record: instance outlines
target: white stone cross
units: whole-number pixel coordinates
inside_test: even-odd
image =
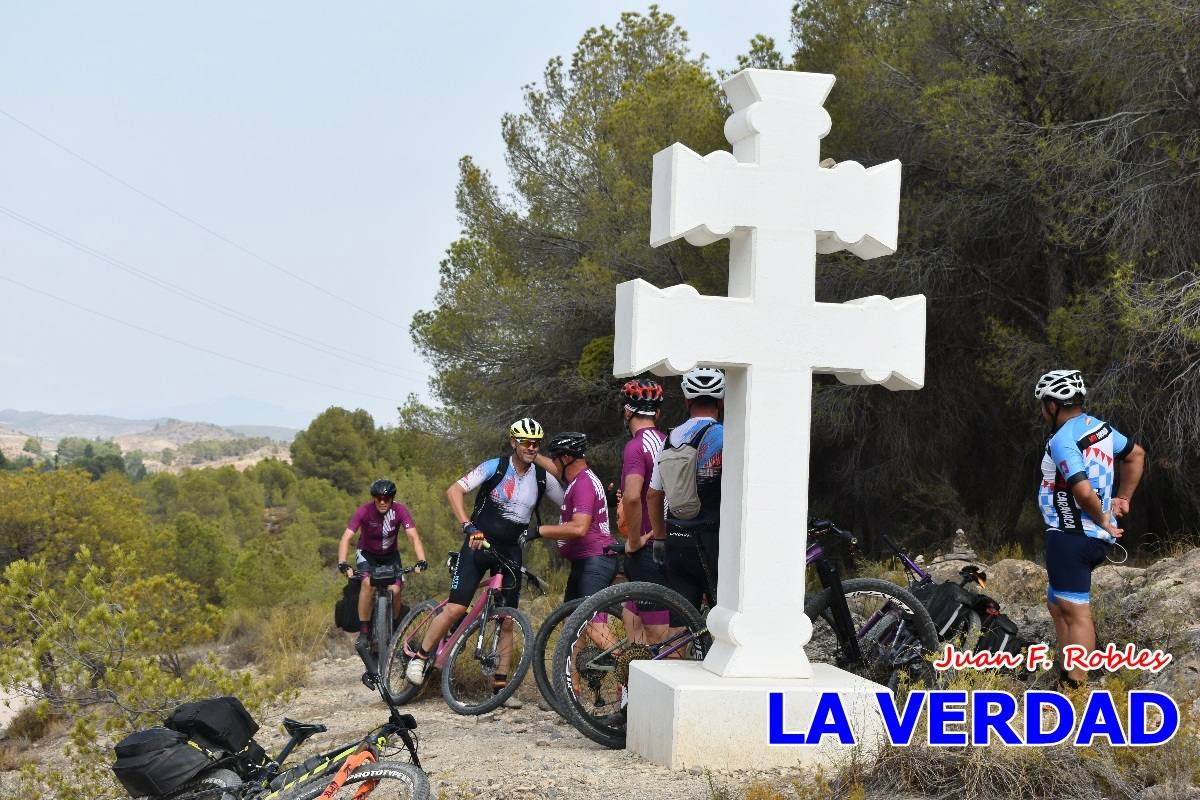
[[[639,279],[617,286],[614,374],[621,377],[640,373],[679,374],[699,363],[724,367],[727,371],[718,596],[707,622],[715,640],[704,666],[720,676],[802,678],[812,674],[803,650],[812,630],[803,614],[812,373],[834,373],[845,384],[881,384],[891,390],[920,388],[924,380],[925,296],[894,299],[873,296],[841,304],[815,302],[815,254],[847,249],[864,259],[890,254],[896,249],[901,165],[897,160],[868,169],[849,161],[830,169],[819,168],[820,142],[832,125],[823,104],[835,80],[833,75],[750,69],[733,76],[723,85],[734,111],[724,127],[734,153],[719,151],[702,157],[678,143],[654,155],[651,242],[656,247],[682,237],[698,246],[726,237],[731,239],[728,297],[702,296],[687,284],[660,290]]]

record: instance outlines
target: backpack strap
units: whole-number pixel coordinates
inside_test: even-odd
[[[471,517],[472,521],[477,517],[490,493],[502,480],[507,470],[509,463],[509,455],[503,454],[498,457],[498,464],[494,473],[478,488]]]
[[[533,516],[536,520],[537,525],[540,527],[541,523],[539,507],[542,500],[545,494],[547,485],[547,474],[545,469],[534,464],[535,476],[538,488],[537,495],[532,511]]]

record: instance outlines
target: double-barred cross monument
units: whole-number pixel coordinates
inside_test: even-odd
[[[864,260],[890,254],[896,249],[901,169],[898,160],[867,169],[851,161],[827,169],[820,166],[820,140],[830,131],[831,119],[822,106],[836,79],[832,75],[752,69],[734,75],[723,85],[734,111],[723,129],[733,149],[701,156],[678,143],[654,155],[650,244],[660,246],[682,237],[697,247],[730,238],[728,297],[702,296],[687,284],[661,290],[639,279],[617,286],[614,375],[680,374],[698,363],[727,369],[718,599],[707,620],[715,641],[703,667],[723,678],[808,678],[813,672],[802,650],[812,631],[803,613],[812,373],[832,373],[847,384],[880,384],[892,390],[921,388],[924,380],[925,297],[914,296],[891,300],[877,295],[840,304],[815,301],[816,254],[848,250]]]

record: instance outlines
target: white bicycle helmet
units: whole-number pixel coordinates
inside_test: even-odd
[[[686,399],[693,399],[699,397],[710,397],[716,399],[723,399],[725,394],[725,376],[722,370],[710,367],[697,367],[682,375],[682,391]]]
[[[1039,377],[1034,393],[1036,399],[1053,399],[1065,404],[1070,402],[1081,403],[1087,392],[1081,373],[1077,370],[1053,370]]]

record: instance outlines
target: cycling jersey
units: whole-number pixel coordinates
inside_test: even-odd
[[[606,545],[613,544],[614,540],[610,533],[609,519],[605,492],[600,479],[588,468],[580,472],[571,482],[566,491],[560,508],[562,525],[569,523],[576,514],[587,514],[591,518],[588,530],[583,538],[555,540],[560,554],[569,560],[574,561],[593,556],[602,556]]]
[[[1070,534],[1083,534],[1110,543],[1114,538],[1080,508],[1072,491],[1075,484],[1087,479],[1099,498],[1105,515],[1109,516],[1115,473],[1115,459],[1126,457],[1133,447],[1133,442],[1108,423],[1086,414],[1082,414],[1066,421],[1049,439],[1041,464],[1042,478],[1039,494],[1039,506],[1048,527]]]
[[[407,530],[415,527],[410,513],[404,505],[394,501],[386,512],[381,514],[372,500],[359,507],[354,513],[347,524],[347,529],[360,532],[356,549],[375,555],[389,555],[397,551],[397,532],[400,526]]]
[[[688,442],[702,426],[711,425],[702,437],[697,449],[697,491],[702,507],[697,517],[688,523],[693,526],[715,527],[719,525],[723,444],[723,426],[711,417],[695,417],[689,419],[672,430],[668,438],[669,446],[678,447]],[[657,459],[650,480],[650,488],[661,491],[663,487]],[[671,520],[669,507],[666,519]]]
[[[624,490],[626,477],[630,475],[642,475],[643,481],[640,495],[642,506],[642,519],[639,533],[644,534],[651,532],[651,526],[647,500],[647,496],[656,459],[667,436],[655,427],[645,427],[636,432],[624,448],[620,484]]]
[[[530,465],[523,475],[519,474],[509,458],[507,467],[503,477],[494,487],[477,515],[472,518],[472,522],[483,531],[492,544],[515,544],[519,535],[526,530],[538,495],[537,479],[534,466]],[[457,482],[466,491],[473,491],[494,475],[501,464],[498,457],[481,463]],[[561,503],[563,498],[563,488],[552,476],[548,475],[546,479],[546,493],[555,503]]]

